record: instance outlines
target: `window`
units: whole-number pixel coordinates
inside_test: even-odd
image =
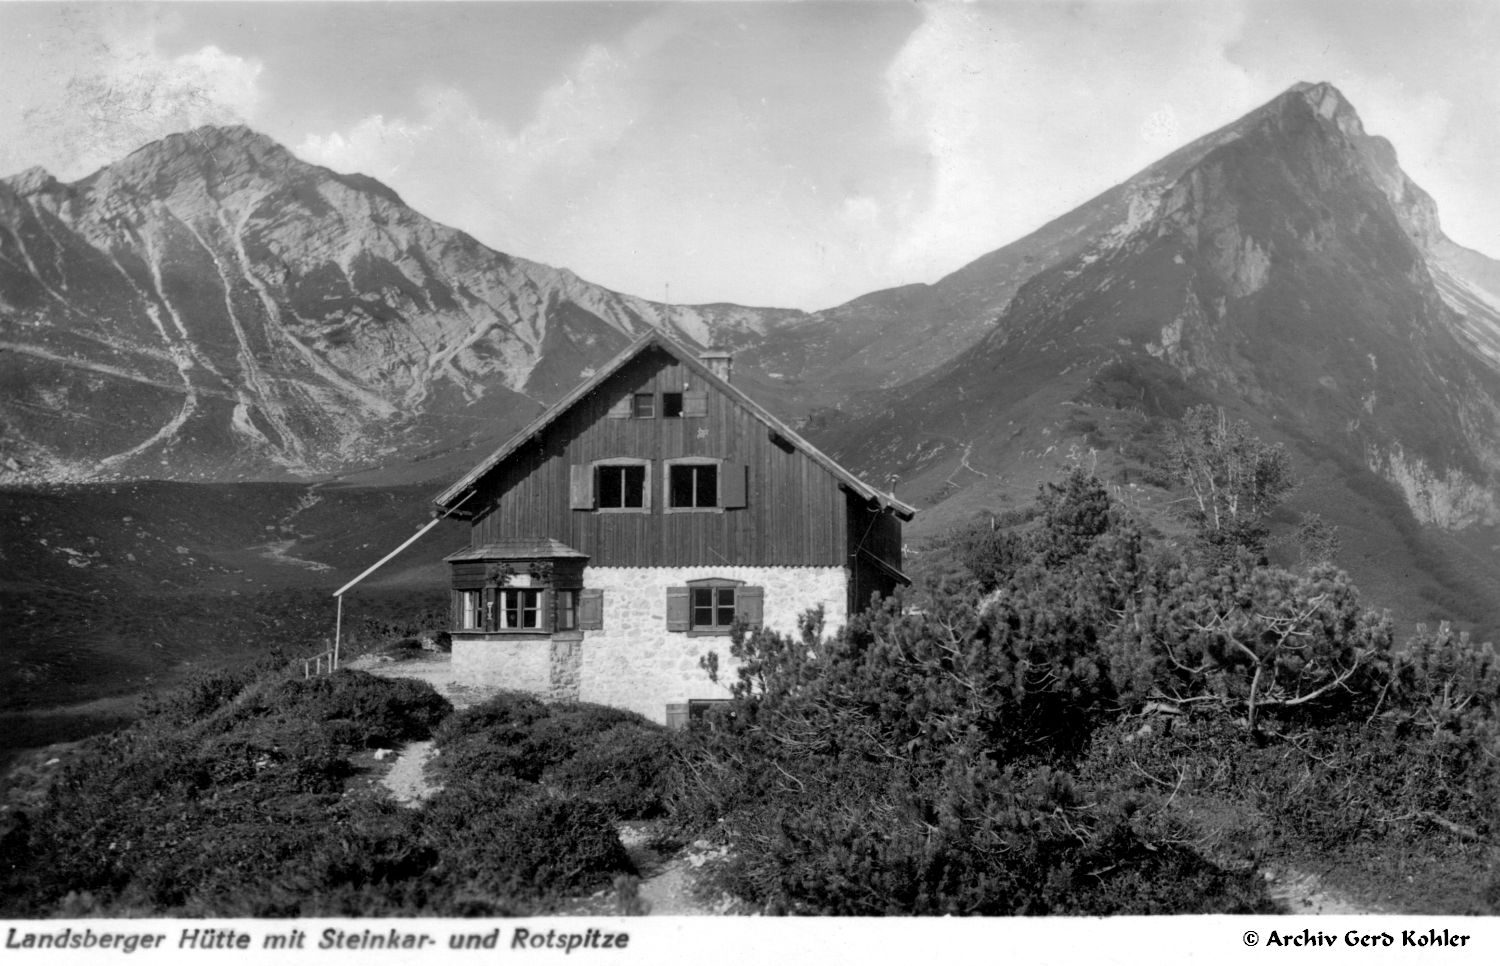
[[[691,625],[694,630],[728,630],[735,618],[736,587],[730,586],[722,587],[691,587]]]
[[[638,393],[633,396],[632,415],[636,418],[655,418],[655,395],[650,393]]]
[[[667,418],[682,418],[684,409],[684,394],[680,392],[670,392],[662,394],[662,417]]]
[[[762,626],[764,603],[764,587],[748,586],[739,581],[722,578],[694,580],[689,586],[667,588],[667,630],[703,635],[726,635],[737,620],[750,628]]]
[[[719,506],[718,489],[718,465],[705,463],[675,463],[668,466],[668,508],[710,508]]]
[[[555,631],[573,631],[579,629],[578,614],[578,591],[573,589],[563,589],[555,592]]]
[[[535,589],[505,588],[500,590],[500,629],[511,630],[540,628],[540,605],[541,591]]]
[[[483,618],[481,591],[477,590],[465,590],[459,591],[460,601],[460,629],[471,630],[482,628]]]
[[[642,464],[604,464],[596,466],[597,506],[603,509],[642,509],[646,507],[646,466]]]

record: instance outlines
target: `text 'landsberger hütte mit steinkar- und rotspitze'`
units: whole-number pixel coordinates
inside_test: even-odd
[[[519,950],[547,949],[565,952],[600,949],[628,949],[631,935],[592,928],[576,932],[513,927],[507,940],[499,928],[474,933],[456,932],[441,938],[432,932],[408,932],[394,928],[349,930],[329,926],[311,936],[306,929],[251,931],[230,928],[194,927],[180,929],[174,945],[166,932],[114,932],[68,927],[55,931],[8,928],[5,944],[7,950],[111,950],[127,953],[154,949],[205,950],[418,950],[442,948],[461,949],[506,949]]]

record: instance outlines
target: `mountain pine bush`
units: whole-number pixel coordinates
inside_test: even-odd
[[[836,914],[930,914],[1246,912],[1271,908],[1255,864],[1277,848],[1323,849],[1399,840],[1420,827],[1445,829],[1460,843],[1487,841],[1494,831],[1496,667],[1492,653],[1438,634],[1396,649],[1389,621],[1365,610],[1347,576],[1323,564],[1300,574],[1266,565],[1245,549],[1191,557],[1151,540],[1095,479],[1077,471],[1040,490],[1036,507],[1007,530],[989,523],[958,534],[949,558],[959,565],[934,582],[852,618],[838,635],[824,636],[820,614],[808,614],[798,636],[737,629],[729,649],[736,661],[730,705],[689,730],[668,795],[670,811],[686,828],[719,836],[735,858],[717,873],[717,885],[769,911]],[[1232,844],[1237,825],[1251,845]]]

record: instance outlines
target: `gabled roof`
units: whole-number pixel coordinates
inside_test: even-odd
[[[870,486],[808,442],[735,386],[718,377],[688,349],[658,330],[651,329],[509,440],[491,455],[434,498],[435,504],[444,511],[448,510],[491,471],[641,353],[654,346],[666,351],[711,386],[743,407],[773,433],[804,454],[836,478],[849,490],[896,513],[903,520],[910,520],[917,510],[893,496]]]

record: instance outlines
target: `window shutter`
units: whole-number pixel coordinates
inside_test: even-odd
[[[667,592],[667,631],[688,631],[690,627],[689,591],[687,587],[668,587]]]
[[[751,628],[760,628],[763,624],[763,603],[764,591],[762,587],[756,586],[742,586],[737,589],[737,600],[736,617]]]
[[[720,469],[721,505],[726,508],[744,508],[747,504],[747,465],[740,463],[725,462]]]
[[[462,593],[458,591],[452,591],[450,597],[450,631],[462,628]]]
[[[631,418],[632,410],[633,395],[627,394],[612,405],[606,413],[607,417],[616,419]]]
[[[599,630],[603,628],[602,612],[603,596],[603,589],[585,589],[580,592],[578,604],[578,621],[580,630]]]
[[[707,391],[683,391],[683,417],[707,417]]]
[[[538,600],[538,631],[551,634],[555,628],[555,596],[552,591],[543,589],[540,594]]]
[[[571,464],[570,469],[570,505],[572,509],[592,510],[595,506],[594,483],[594,476],[593,467],[588,464]]]

